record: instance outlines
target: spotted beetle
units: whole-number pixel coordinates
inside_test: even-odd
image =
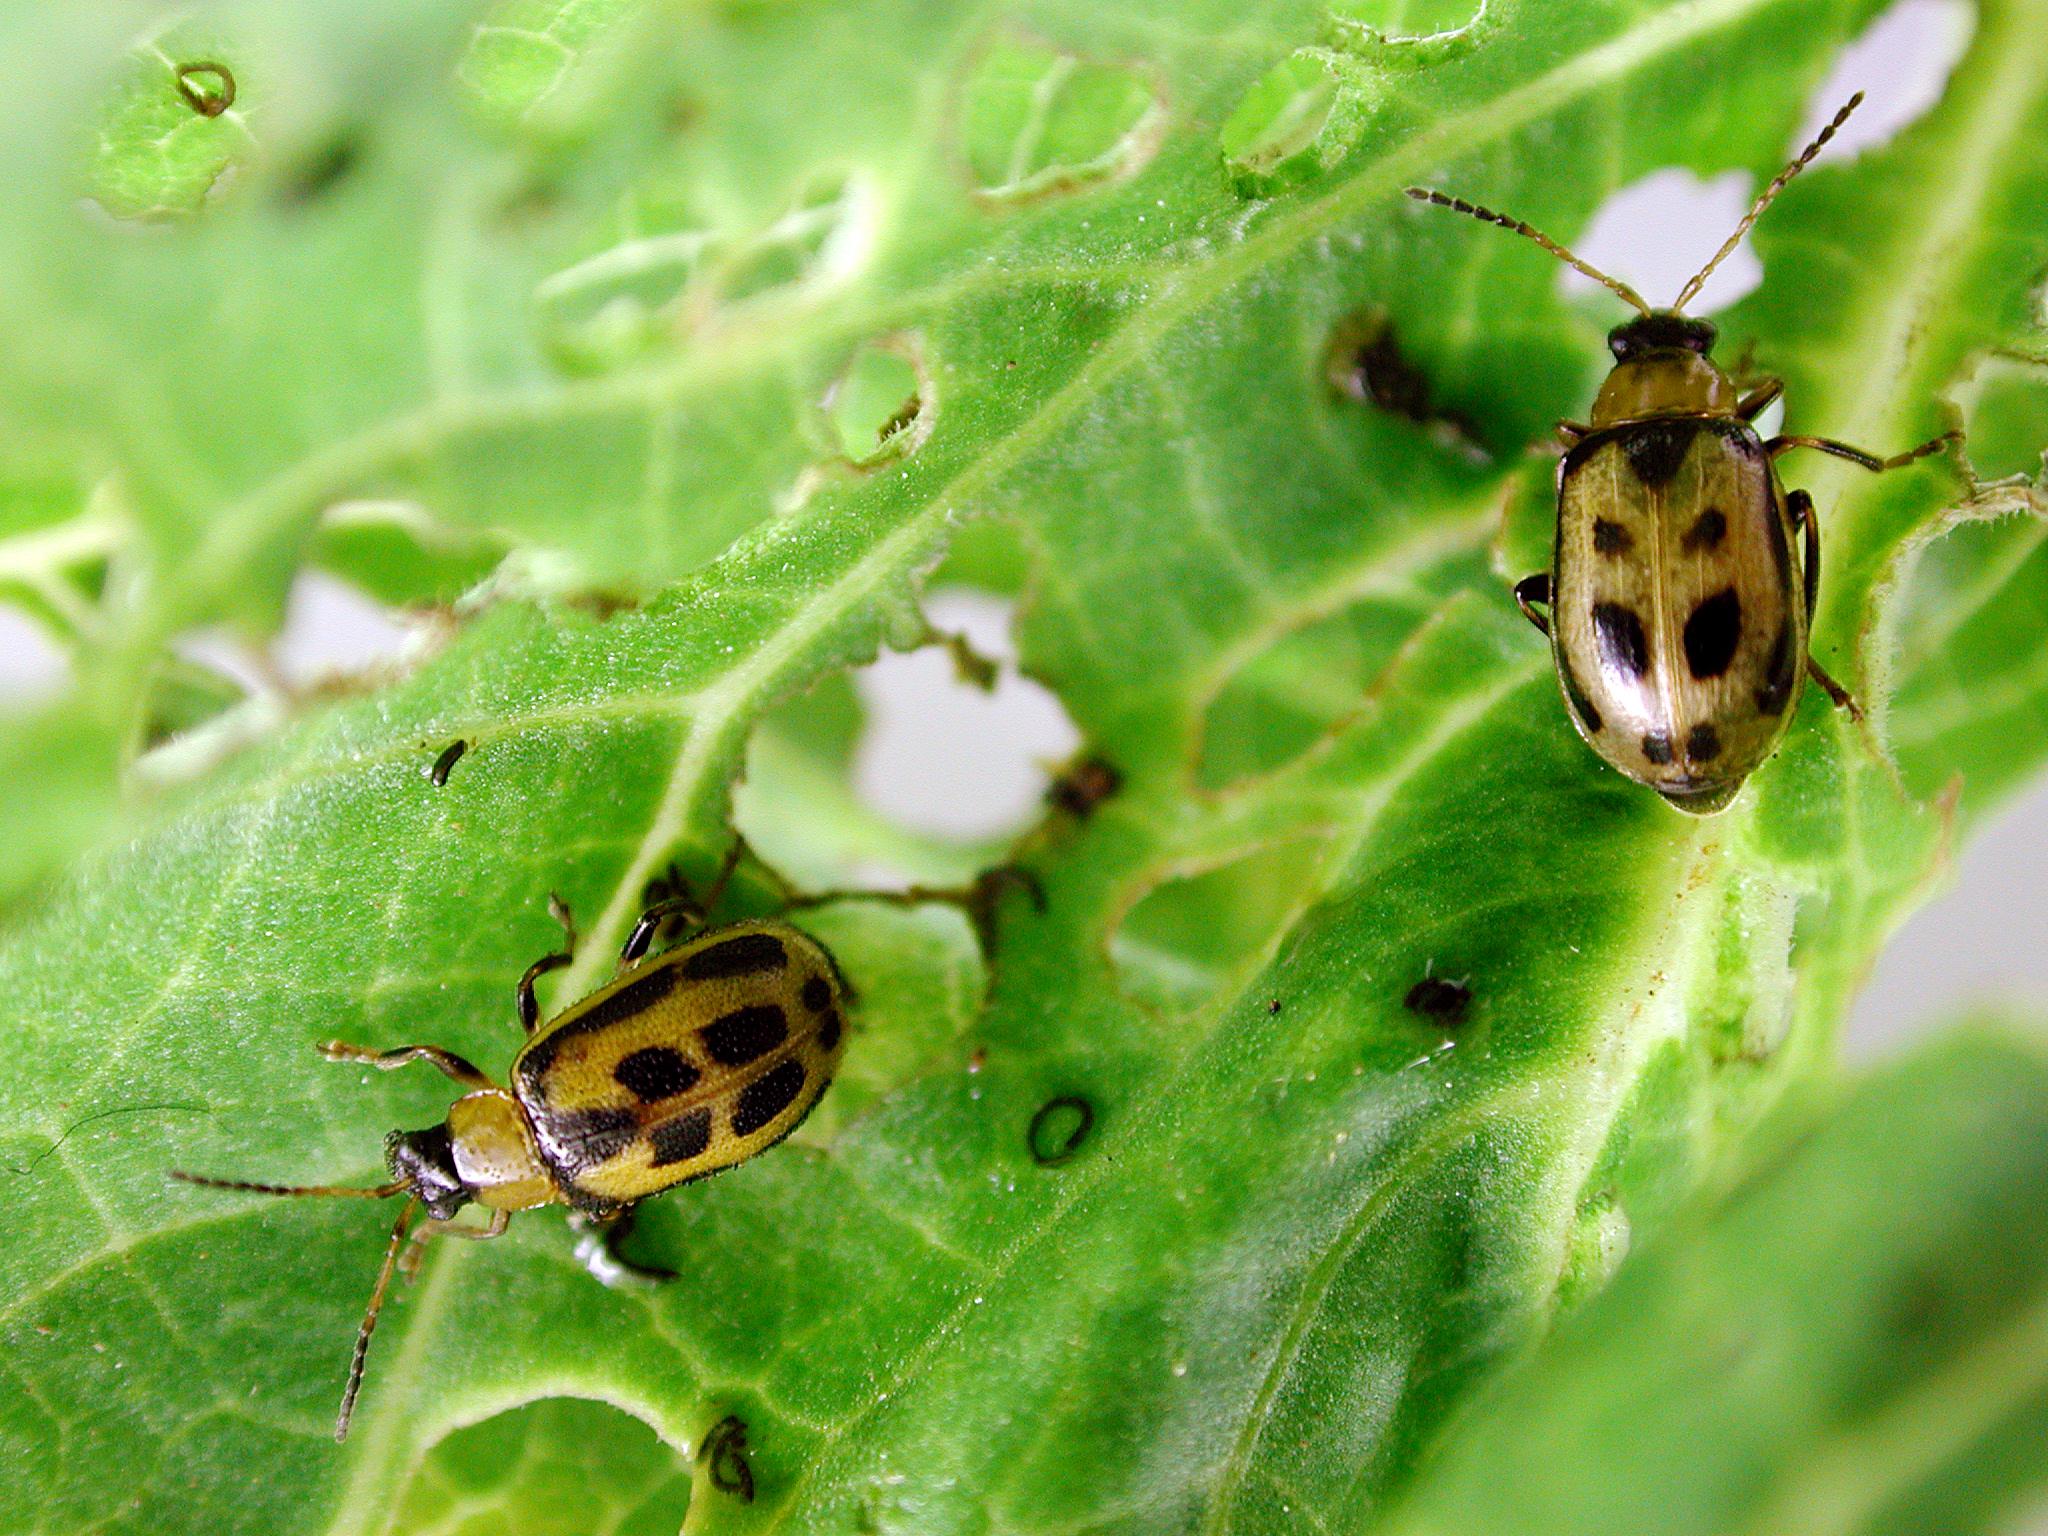
[[[1751,424],[1782,392],[1782,381],[1769,377],[1745,395],[1711,359],[1716,327],[1682,311],[1785,185],[1818,154],[1863,99],[1859,91],[1757,198],[1734,232],[1666,309],[1652,309],[1631,287],[1599,271],[1525,222],[1431,189],[1410,187],[1408,195],[1520,233],[1619,296],[1639,312],[1607,337],[1616,363],[1595,399],[1589,424],[1559,423],[1563,444],[1552,568],[1524,578],[1513,591],[1524,616],[1550,639],[1557,677],[1574,725],[1600,758],[1681,810],[1703,815],[1724,809],[1785,736],[1802,667],[1854,719],[1858,706],[1807,652],[1819,581],[1819,527],[1810,495],[1781,486],[1773,461],[1792,448],[1818,449],[1875,471],[1897,468],[1939,451],[1961,435],[1954,431],[1885,459],[1828,438],[1783,434],[1764,441]],[[1795,562],[1794,537],[1803,537],[1803,558]]]
[[[345,1440],[375,1325],[394,1270],[415,1269],[424,1242],[435,1234],[483,1240],[503,1234],[512,1212],[560,1202],[613,1241],[623,1236],[634,1204],[648,1196],[738,1164],[776,1144],[798,1126],[828,1087],[843,1051],[848,989],[824,946],[786,922],[756,919],[703,930],[670,950],[645,958],[658,928],[678,914],[700,920],[733,868],[731,858],[703,904],[678,894],[650,905],[623,946],[619,976],[543,1025],[534,989],[538,976],[571,962],[575,933],[564,908],[554,907],[569,943],[529,966],[516,987],[517,1014],[528,1036],[502,1088],[459,1055],[427,1044],[380,1050],[330,1041],[319,1048],[327,1059],[389,1069],[424,1060],[467,1089],[438,1126],[390,1133],[385,1146],[391,1181],[374,1187],[272,1185],[173,1171],[184,1182],[276,1196],[408,1197],[395,1224],[358,1334],[334,1434]],[[453,1219],[470,1202],[490,1212],[481,1227]],[[667,1275],[631,1264],[613,1250],[610,1264],[647,1275]]]

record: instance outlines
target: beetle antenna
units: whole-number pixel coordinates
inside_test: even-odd
[[[327,1186],[290,1186],[211,1177],[174,1169],[169,1171],[169,1177],[194,1185],[286,1197],[311,1196],[329,1196],[374,1199],[387,1198],[407,1190],[409,1184],[402,1180],[375,1187]]]
[[[1598,270],[1566,248],[1524,221],[1512,218],[1480,205],[1431,189],[1411,186],[1405,189],[1408,196],[1417,200],[1445,207],[1525,236],[1575,269],[1609,289],[1647,317],[1650,306],[1628,285]]]
[[[414,1217],[420,1206],[416,1198],[407,1202],[394,1226],[354,1347],[351,1364],[335,1427],[336,1442],[345,1441],[364,1372],[368,1351],[390,1280]]]
[[[1733,232],[1709,261],[1686,285],[1672,305],[1674,311],[1681,310],[1699,291],[1712,272],[1736,247],[1783,188],[1819,154],[1853,112],[1864,101],[1864,93],[1859,91],[1852,95],[1830,121],[1792,162],[1787,165],[1765,188]]]

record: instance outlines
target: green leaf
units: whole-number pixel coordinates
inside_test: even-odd
[[[1461,1425],[1419,1494],[1388,1529],[1402,1534],[1634,1533],[1986,1531],[2011,1528],[2017,1502],[2048,1484],[2048,1233],[2039,1213],[2048,1191],[2048,1065],[2038,1046],[1979,1033],[1950,1040],[1883,1071],[1769,1161],[1686,1213]]]
[[[0,956],[10,1062],[0,1113],[20,1242],[0,1259],[0,1501],[50,1528],[380,1531],[515,1436],[552,1468],[592,1421],[525,1405],[581,1397],[629,1411],[685,1456],[728,1416],[745,1423],[752,1503],[693,1468],[693,1529],[1364,1529],[1376,1523],[1477,1388],[1606,1280],[1763,1116],[1830,1083],[1833,1033],[1877,946],[1938,871],[1951,833],[2040,764],[2041,733],[1975,729],[2042,673],[2037,594],[1945,549],[2026,488],[1965,487],[1939,464],[1863,483],[1808,465],[1827,534],[1819,654],[1870,706],[1861,729],[1807,697],[1785,750],[1724,817],[1692,822],[1601,768],[1575,737],[1508,585],[1540,558],[1547,466],[1522,452],[1591,398],[1613,305],[1568,302],[1540,252],[1399,196],[1430,180],[1575,238],[1606,194],[1664,164],[1774,174],[1813,83],[1872,7],[1749,0],[1490,7],[1467,28],[1437,7],[1032,4],[1000,16],[872,0],[824,14],[807,5],[490,10],[486,24],[556,37],[570,61],[543,86],[452,8],[280,3],[222,12],[207,45],[271,85],[252,149],[192,213],[143,230],[78,207],[89,124],[118,109],[133,55],[96,18],[0,24],[0,56],[55,103],[0,129],[0,414],[23,481],[71,488],[39,529],[98,514],[119,530],[50,736],[75,743],[64,779],[17,733],[0,868],[11,891],[95,843],[17,911]],[[315,1042],[442,1043],[499,1072],[515,1048],[510,985],[558,936],[546,898],[569,900],[584,941],[551,1006],[589,987],[668,864],[702,883],[729,843],[735,777],[770,860],[824,887],[878,858],[927,881],[974,859],[863,813],[848,788],[847,668],[929,635],[916,600],[936,570],[1023,593],[1023,666],[1058,693],[1115,792],[1050,810],[1012,851],[1043,889],[998,888],[989,961],[957,912],[845,898],[804,914],[862,994],[844,1077],[794,1144],[645,1207],[634,1250],[684,1272],[659,1291],[599,1288],[547,1212],[491,1244],[440,1243],[386,1312],[352,1438],[326,1438],[385,1219],[351,1203],[274,1203],[166,1183],[169,1166],[280,1181],[374,1180],[381,1134],[445,1114],[447,1084],[323,1066]],[[2043,0],[1989,0],[1942,103],[1889,147],[1803,176],[1760,232],[1767,282],[1723,327],[1788,379],[1791,423],[1889,450],[1932,433],[1992,349],[2032,346],[2048,180]],[[264,630],[309,554],[390,597],[433,603],[503,551],[406,674],[340,697],[245,702],[137,758],[150,724],[204,708],[162,684],[171,643],[200,623]],[[1234,173],[1223,127],[1286,59],[1341,54],[1343,131],[1262,191]],[[554,1502],[568,1472],[477,1482],[492,1509]],[[1982,402],[2011,448],[2048,432],[2011,391]],[[771,908],[775,882],[750,863],[722,915]],[[661,1459],[629,1452],[620,1499],[666,1486]],[[1964,630],[1926,622],[1953,581],[1973,593]],[[1430,1010],[1424,980],[1466,988],[1464,1008]],[[454,739],[469,745],[441,787],[427,772]]]

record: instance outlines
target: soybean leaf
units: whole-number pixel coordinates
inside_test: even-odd
[[[1490,6],[1467,27],[1364,3],[929,10],[881,1],[840,10],[505,7],[476,30],[412,9],[225,11],[211,51],[247,36],[254,147],[165,229],[109,229],[78,211],[72,106],[12,129],[6,410],[36,445],[118,500],[141,572],[87,645],[69,717],[94,742],[125,742],[174,633],[204,619],[263,624],[331,502],[396,497],[393,525],[486,534],[512,557],[412,675],[271,726],[244,707],[147,762],[250,736],[253,744],[128,817],[16,926],[0,959],[12,1061],[0,1113],[24,1243],[2,1257],[0,1495],[46,1528],[397,1529],[478,1453],[452,1434],[535,1400],[587,1396],[631,1410],[683,1454],[728,1415],[746,1422],[753,1503],[692,1474],[697,1529],[1368,1529],[1476,1385],[1589,1293],[1759,1115],[1828,1079],[1831,1034],[1875,947],[1939,866],[1954,774],[1988,782],[1969,815],[2037,764],[2039,736],[1974,730],[1966,674],[1896,772],[1885,743],[1975,645],[1997,650],[2025,707],[2042,638],[2025,585],[1973,579],[1970,631],[1930,630],[1946,522],[2006,505],[1932,467],[1864,485],[1815,475],[1830,559],[1820,648],[1872,708],[1857,730],[1808,697],[1787,749],[1727,816],[1688,822],[1599,768],[1574,738],[1506,584],[1540,558],[1542,481],[1521,451],[1590,396],[1610,309],[1564,299],[1539,253],[1398,197],[1434,179],[1572,237],[1606,193],[1662,164],[1773,173],[1812,85],[1869,7],[1716,0],[1661,6]],[[375,1177],[376,1135],[444,1112],[444,1085],[322,1068],[313,1041],[438,1041],[497,1068],[513,1049],[509,982],[553,941],[551,889],[580,914],[585,944],[555,1001],[588,984],[668,861],[702,881],[728,842],[729,787],[769,712],[922,626],[917,591],[970,518],[1009,533],[974,569],[1022,577],[1024,664],[1055,688],[1118,788],[1019,841],[1045,899],[1003,898],[988,966],[957,915],[843,901],[809,916],[864,996],[846,1076],[797,1144],[649,1207],[636,1243],[685,1275],[659,1292],[600,1290],[546,1214],[488,1246],[444,1243],[387,1318],[353,1439],[325,1439],[380,1225],[357,1205],[268,1205],[164,1184],[168,1164],[285,1180]],[[2026,345],[2047,244],[2040,0],[1989,0],[1942,103],[1889,148],[1808,173],[1765,226],[1766,285],[1723,328],[1792,381],[1793,425],[1889,446],[1929,434],[1990,347]],[[86,20],[11,37],[17,79],[130,79],[114,40]],[[787,775],[767,799],[786,847],[844,827],[846,799]],[[434,568],[404,552],[367,558],[393,594],[439,595]],[[589,1420],[549,1411],[516,1427],[547,1466]],[[648,599],[608,618],[534,592]],[[1060,1099],[1089,1106],[1055,1146],[1039,1116]],[[423,772],[454,738],[470,748],[439,789]],[[773,903],[751,867],[730,910]]]
[[[1800,1124],[1788,1150],[1693,1207],[1472,1414],[1392,1530],[1403,1533],[1612,1532],[1883,1532],[2008,1530],[2019,1506],[2048,1483],[2048,1234],[2037,1213],[2048,1184],[2048,1076],[2038,1045],[1979,1031],[1921,1050],[1858,1087],[1817,1124]]]

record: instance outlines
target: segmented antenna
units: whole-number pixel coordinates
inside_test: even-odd
[[[410,1225],[421,1204],[416,1198],[407,1201],[394,1227],[355,1344],[350,1368],[334,1431],[336,1442],[345,1441],[364,1373],[368,1351],[390,1280],[407,1237]]]
[[[1805,149],[1772,180],[1758,197],[1734,231],[1709,261],[1686,285],[1672,305],[1674,311],[1681,310],[1694,297],[1717,266],[1735,249],[1763,212],[1785,186],[1812,161],[1864,99],[1864,92],[1857,91]]]
[[[1417,200],[1445,207],[1525,236],[1575,269],[1609,289],[1647,317],[1651,308],[1631,287],[1602,272],[1524,221],[1512,218],[1480,205],[1430,189],[1412,186],[1405,189],[1408,196]]]
[[[348,1197],[372,1199],[388,1198],[402,1192],[410,1186],[403,1180],[375,1187],[329,1186],[289,1186],[220,1178],[195,1174],[179,1170],[169,1170],[169,1177],[194,1185],[285,1197],[312,1196]]]

